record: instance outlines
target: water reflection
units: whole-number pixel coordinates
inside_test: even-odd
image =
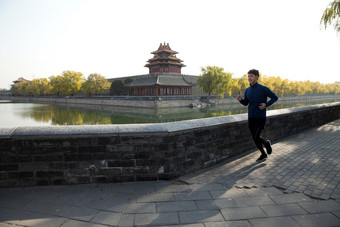
[[[38,122],[51,122],[51,125],[87,125],[110,124],[120,124],[143,123],[155,123],[179,121],[193,119],[229,115],[234,114],[243,113],[247,110],[239,106],[239,104],[232,104],[227,106],[221,107],[198,108],[196,109],[188,108],[154,109],[114,107],[105,106],[69,105],[38,105],[27,108],[25,112],[18,113],[20,118],[31,118]]]
[[[178,108],[158,109],[130,108],[105,106],[71,105],[39,104],[25,103],[1,103],[0,106],[8,105],[12,105],[4,114],[9,114],[17,119],[11,119],[15,122],[15,126],[27,126],[24,120],[33,120],[38,123],[43,123],[46,125],[88,125],[111,124],[153,123],[168,122],[211,117],[221,116],[244,113],[247,113],[247,107],[245,107],[236,102],[225,105],[221,105],[204,108]],[[340,101],[340,96],[338,99],[324,100],[300,100],[292,102],[291,100],[282,100],[268,109],[277,109],[300,106],[319,104],[329,102]],[[7,124],[1,123],[2,119],[0,119],[0,126]]]

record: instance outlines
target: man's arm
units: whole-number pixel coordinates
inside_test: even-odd
[[[266,105],[266,107],[268,107],[277,101],[278,99],[277,95],[267,87],[266,86],[265,91],[266,95],[271,99],[269,101],[265,103]]]
[[[242,104],[245,106],[247,106],[249,102],[246,96],[246,94],[245,92],[244,98],[243,100],[240,94],[237,95],[237,100]]]

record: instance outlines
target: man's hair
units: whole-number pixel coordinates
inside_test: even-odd
[[[252,74],[256,76],[259,76],[259,71],[255,69],[252,69],[248,71],[248,74]]]

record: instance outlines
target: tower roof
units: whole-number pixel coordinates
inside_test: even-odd
[[[154,54],[154,57],[148,60],[148,64],[145,65],[145,67],[149,67],[160,65],[174,65],[181,68],[186,66],[180,62],[184,62],[175,55],[175,54],[179,53],[178,52],[171,49],[168,42],[166,45],[164,41],[164,44],[160,43],[159,49],[150,53]]]
[[[161,52],[166,52],[174,54],[178,54],[178,52],[174,51],[170,48],[169,43],[165,44],[165,41],[164,44],[160,43],[160,45],[158,49],[158,50],[151,52],[151,54],[157,54]]]
[[[22,77],[21,77],[16,80],[12,82],[15,83],[16,83],[28,81],[29,80],[27,80]]]

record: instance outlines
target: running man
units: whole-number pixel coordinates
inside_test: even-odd
[[[260,150],[261,154],[257,161],[265,161],[268,153],[269,156],[272,152],[271,144],[269,140],[266,140],[261,137],[261,133],[264,128],[266,121],[266,108],[268,107],[278,100],[278,98],[274,92],[273,92],[267,87],[257,83],[259,76],[259,70],[253,69],[248,71],[248,80],[250,85],[245,91],[244,98],[241,97],[241,95],[237,95],[237,100],[242,104],[246,106],[248,105],[248,125],[253,139],[258,149]],[[265,146],[267,153],[263,149],[263,145]],[[266,101],[269,96],[270,100]]]

